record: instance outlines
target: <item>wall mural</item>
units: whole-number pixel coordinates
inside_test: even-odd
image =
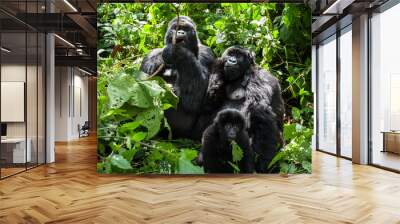
[[[311,144],[313,121],[313,96],[311,90],[311,9],[301,4],[195,3],[105,3],[98,5],[98,112],[98,158],[97,171],[103,173],[168,174],[243,173],[283,173],[288,174],[311,173]]]

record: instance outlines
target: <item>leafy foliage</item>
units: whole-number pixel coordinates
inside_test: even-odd
[[[232,154],[232,162],[229,162],[230,165],[234,168],[234,172],[237,173],[239,173],[240,172],[239,163],[242,159],[243,157],[243,151],[239,145],[234,141],[231,142]]]
[[[281,151],[275,156],[271,162],[268,167],[269,168],[279,165],[281,174],[282,173],[294,174],[299,173],[311,173],[311,151],[312,129],[303,126],[297,123],[291,124],[284,124],[284,138],[289,140],[287,144],[282,151]]]
[[[178,99],[168,84],[158,77],[148,80],[143,79],[143,74],[138,70],[142,59],[152,49],[162,47],[164,35],[169,21],[176,16],[175,4],[160,3],[154,4],[150,3],[110,4],[106,3],[98,5],[98,28],[99,32],[98,49],[98,128],[99,142],[98,153],[100,160],[98,167],[99,172],[169,173],[203,173],[202,169],[194,165],[192,161],[197,155],[199,144],[188,140],[172,139],[167,141],[155,138],[160,131],[169,131],[169,126],[164,116],[164,111],[177,105]],[[311,60],[311,35],[310,31],[311,13],[307,6],[291,4],[265,4],[231,3],[201,4],[179,3],[180,15],[189,15],[196,23],[200,41],[213,49],[216,55],[220,55],[228,46],[241,45],[255,52],[257,64],[270,71],[280,80],[287,111],[285,131],[288,125],[300,124],[303,128],[301,134],[312,127]],[[274,166],[279,165],[282,172],[293,173],[293,168],[284,168],[286,164],[306,164],[311,162],[310,150],[300,142],[309,140],[293,134],[285,136],[285,140],[288,144],[275,160]],[[310,172],[306,169],[299,169],[295,172]],[[304,149],[294,149],[298,146],[305,147]]]

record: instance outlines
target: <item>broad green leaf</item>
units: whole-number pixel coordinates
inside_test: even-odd
[[[284,139],[287,141],[295,137],[296,136],[295,132],[296,134],[296,124],[284,124],[284,132],[283,130]]]
[[[125,90],[126,91],[130,91],[130,96],[129,103],[132,105],[142,108],[148,108],[152,106],[153,106],[153,98],[147,93],[145,88],[143,88],[141,84],[137,83],[134,83],[131,87]]]
[[[283,152],[282,153],[281,151],[277,153],[271,161],[268,166],[268,170],[269,169],[273,166],[279,161],[281,160],[284,155]]]
[[[131,162],[137,151],[137,149],[136,148],[132,148],[127,150],[126,150],[122,153],[120,154],[129,162]]]
[[[116,167],[122,170],[131,170],[132,168],[132,167],[128,160],[126,160],[123,156],[116,154],[112,154],[114,155],[111,155],[109,159],[110,159],[111,165]]]
[[[231,142],[232,150],[232,154],[233,162],[237,162],[242,160],[241,159],[243,158],[243,151],[238,144],[234,141]]]
[[[301,119],[301,112],[298,108],[294,107],[292,109],[292,114],[293,118],[297,121],[300,121]]]
[[[161,123],[163,117],[163,113],[160,109],[156,108],[152,109],[150,109],[145,111],[137,116],[135,120],[138,121],[142,122],[142,126],[146,127],[147,129],[147,134],[146,139],[150,139],[152,138],[159,132]]]
[[[132,137],[132,140],[135,142],[140,142],[146,138],[147,133],[143,132],[139,132],[135,133]]]
[[[179,173],[182,174],[203,174],[204,172],[203,168],[195,165],[191,162],[197,157],[197,151],[195,150],[185,149],[180,152],[179,163]]]
[[[134,80],[130,78],[126,75],[123,74],[118,76],[120,77],[113,80],[113,81],[109,83],[107,90],[110,101],[110,107],[113,108],[118,108],[122,106],[122,105],[130,99],[131,95],[130,90],[130,86],[136,84]]]
[[[142,121],[131,121],[133,122],[129,122],[122,125],[119,129],[120,132],[123,133],[133,131],[140,126],[141,122]]]

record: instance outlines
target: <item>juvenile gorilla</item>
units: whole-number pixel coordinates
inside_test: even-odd
[[[218,113],[212,124],[204,131],[202,140],[201,159],[206,173],[233,173],[235,169],[227,162],[232,162],[232,149],[231,142],[234,141],[240,146],[243,152],[243,157],[239,164],[240,172],[245,173],[250,173],[253,171],[254,163],[254,157],[250,145],[250,141],[246,129],[245,119],[241,112],[235,109],[224,109]]]
[[[248,132],[252,142],[251,146],[256,155],[256,172],[267,172],[267,166],[282,145],[283,144],[282,135],[284,110],[284,106],[279,81],[272,75],[256,65],[254,57],[250,51],[241,47],[235,46],[229,48],[223,53],[222,57],[217,60],[210,78],[208,93],[208,99],[216,104],[221,104],[223,108],[235,108],[241,111],[245,115],[248,126]]]
[[[165,36],[165,47],[152,50],[144,59],[141,66],[141,70],[150,75],[158,69],[161,64],[165,65],[161,73],[166,81],[172,85],[176,94],[179,98],[179,103],[177,109],[169,109],[165,114],[173,132],[174,137],[182,137],[199,139],[204,129],[213,119],[199,118],[205,114],[204,107],[209,79],[209,74],[213,63],[215,59],[211,49],[201,44],[198,38],[195,24],[189,17],[183,16],[179,16],[179,25],[177,17],[169,23]],[[176,32],[176,44],[173,44],[172,39]]]

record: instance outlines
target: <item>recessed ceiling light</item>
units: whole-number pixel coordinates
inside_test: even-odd
[[[3,51],[7,53],[10,53],[12,51],[6,48],[2,47],[0,48],[2,52]]]
[[[321,14],[341,14],[343,13],[343,9],[347,8],[348,6],[352,4],[355,0],[337,0],[332,4]]]
[[[67,4],[73,11],[78,12],[78,11],[68,0],[64,0],[65,4]]]
[[[75,44],[74,46],[73,44],[62,37],[56,34],[53,35],[68,45],[73,48],[75,48]]]
[[[84,73],[91,76],[92,74],[87,71],[82,69],[78,67],[78,71],[79,70]]]

